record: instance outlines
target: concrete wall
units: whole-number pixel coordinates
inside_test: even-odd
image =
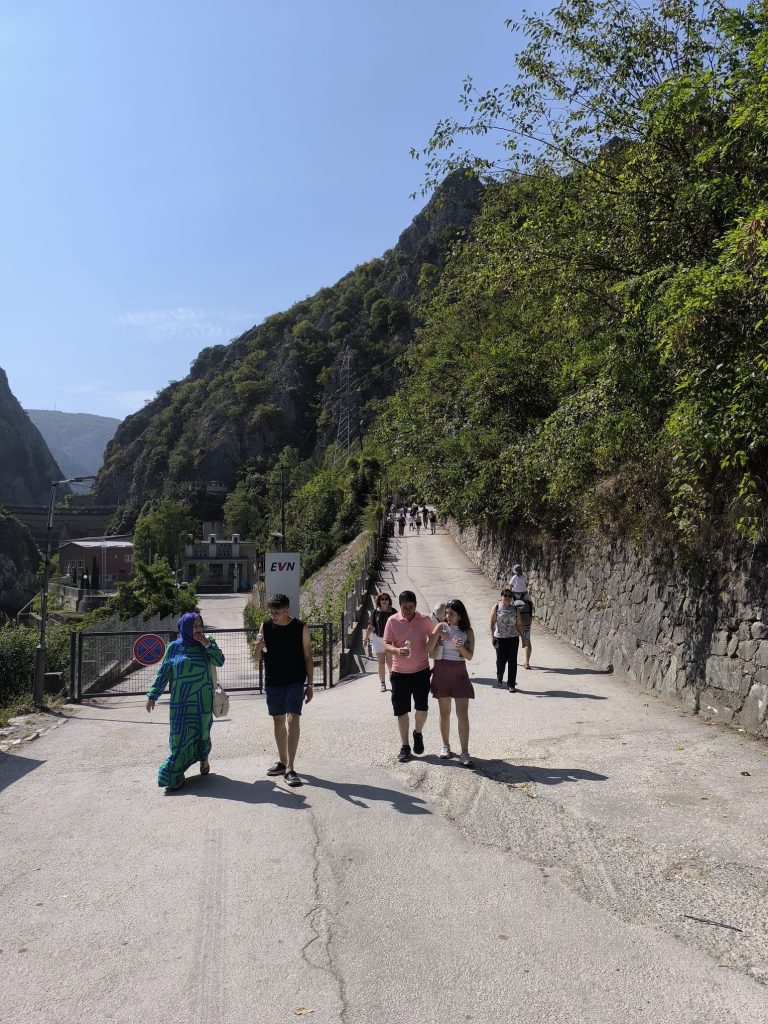
[[[489,577],[501,583],[510,577],[512,564],[519,561],[527,571],[537,619],[605,667],[613,667],[641,685],[678,700],[701,715],[742,728],[755,735],[768,736],[768,561],[751,550],[714,554],[707,564],[685,568],[676,557],[662,551],[645,553],[627,544],[587,540],[571,549],[524,534],[476,528],[462,529],[450,526],[459,546]]]

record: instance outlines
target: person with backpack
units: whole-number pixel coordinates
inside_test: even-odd
[[[530,658],[532,650],[531,639],[531,628],[534,609],[534,605],[527,592],[522,597],[514,599],[514,605],[519,615],[520,622],[522,626],[522,643],[524,654],[524,662],[523,667],[530,670]]]
[[[501,688],[504,684],[505,669],[507,672],[507,687],[510,693],[516,691],[517,660],[519,645],[524,629],[519,611],[516,607],[511,589],[504,587],[500,595],[500,601],[492,607],[489,620],[489,630],[496,653],[496,685]]]
[[[437,518],[436,514],[434,510],[433,510],[429,512],[429,524],[432,536],[436,533]]]

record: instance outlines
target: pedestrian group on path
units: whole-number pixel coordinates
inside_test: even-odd
[[[460,747],[459,763],[470,768],[473,763],[469,753],[469,702],[476,696],[466,666],[475,653],[476,640],[465,604],[455,597],[436,607],[430,616],[418,612],[416,594],[406,589],[399,594],[397,613],[390,595],[380,592],[366,634],[377,660],[380,691],[386,692],[386,669],[389,668],[392,706],[402,744],[396,760],[404,763],[425,752],[423,733],[431,696],[438,701],[441,743],[440,758],[454,758],[450,742],[451,709],[455,709]],[[209,774],[215,669],[224,664],[224,655],[214,640],[205,635],[201,615],[190,611],[179,618],[177,639],[168,645],[154,681],[147,694],[146,709],[151,713],[166,687],[170,685],[170,711],[169,754],[158,769],[157,783],[170,793],[184,786],[186,770],[199,761],[201,775]],[[313,699],[313,657],[309,627],[291,614],[288,596],[274,593],[267,603],[269,618],[260,627],[253,649],[256,659],[264,661],[266,705],[272,720],[278,759],[265,774],[282,777],[291,788],[303,784],[295,769],[303,706]],[[514,565],[513,576],[490,611],[488,627],[496,653],[497,686],[503,686],[506,671],[508,691],[516,691],[517,655],[522,640],[525,669],[530,669],[532,604],[521,565]],[[409,723],[412,708],[414,713],[413,732]]]

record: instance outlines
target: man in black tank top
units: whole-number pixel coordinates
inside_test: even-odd
[[[313,695],[313,656],[309,628],[300,620],[291,616],[288,597],[282,594],[274,594],[268,602],[269,621],[263,623],[256,640],[254,650],[259,661],[263,658],[265,667],[265,691],[268,711],[272,719],[279,760],[266,771],[269,776],[283,775],[287,784],[294,787],[303,784],[293,768],[299,742],[302,705],[309,702]]]

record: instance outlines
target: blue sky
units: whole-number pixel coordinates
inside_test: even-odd
[[[196,354],[208,344],[223,343],[391,247],[424,202],[409,198],[422,184],[423,169],[408,153],[426,141],[438,119],[456,111],[462,79],[471,73],[481,88],[509,81],[518,43],[503,22],[519,12],[521,0],[391,0],[383,5],[349,0],[6,0],[0,6],[0,210],[5,238],[0,259],[0,361],[22,406],[125,417],[171,380],[183,378]]]

